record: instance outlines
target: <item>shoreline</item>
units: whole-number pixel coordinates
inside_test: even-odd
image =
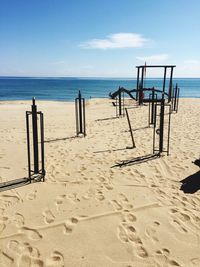
[[[36,99],[35,98],[36,102],[40,102],[40,103],[44,102],[63,103],[74,103],[74,100],[70,101],[63,100],[59,100],[43,99]],[[5,102],[12,103],[16,103],[20,102],[25,103],[32,102],[32,97],[30,100],[24,99],[26,100],[21,99],[13,100],[0,100],[0,103],[7,103]],[[92,97],[90,98],[85,98],[85,100],[89,102],[90,101],[97,100],[97,101],[109,100],[113,101],[116,100],[108,97]],[[187,101],[188,100],[195,100],[199,101],[200,97],[180,97],[179,100]],[[125,96],[125,100],[133,100],[130,98],[126,98]]]

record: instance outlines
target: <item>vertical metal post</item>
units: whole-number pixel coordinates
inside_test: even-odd
[[[172,92],[171,101],[171,105],[172,107],[171,112],[173,112],[174,102],[174,86],[172,86]]]
[[[160,113],[160,125],[159,140],[159,153],[161,154],[163,151],[163,145],[164,129],[164,119],[165,105],[165,101],[164,98],[161,102]]]
[[[78,119],[78,100],[76,97],[75,102],[75,109],[76,123],[76,133],[78,137],[78,131],[79,133],[78,126],[79,128]]]
[[[118,98],[117,96],[115,101],[116,111],[116,117],[118,117]]]
[[[142,94],[143,90],[144,76],[144,66],[142,66],[142,71],[141,82],[139,86],[139,105],[143,104],[142,103]]]
[[[157,118],[157,109],[158,105],[156,102],[155,108],[154,119],[154,123],[153,138],[153,155],[155,152],[155,140],[156,134],[155,136],[156,130],[156,124],[157,120],[156,122]]]
[[[175,97],[174,102],[173,111],[176,111],[177,109],[177,100],[178,86],[176,82],[175,92],[175,96],[174,99]]]
[[[83,97],[83,120],[84,126],[83,124],[84,128],[84,136],[86,136],[86,127],[85,114],[85,100]]]
[[[171,100],[172,94],[172,85],[173,87],[172,83],[173,71],[173,67],[171,67],[170,79],[169,86],[168,99],[168,104]]]
[[[169,112],[168,127],[168,133],[167,148],[167,155],[169,155],[169,144],[170,136],[171,122],[171,116],[172,110],[171,109],[171,105],[169,105]]]
[[[121,105],[121,87],[119,87],[119,116],[123,115],[122,114]]]
[[[127,119],[128,123],[131,136],[132,144],[133,144],[133,148],[137,147],[135,145],[133,134],[131,125],[128,112],[127,108],[125,108],[126,114]]]
[[[39,169],[38,154],[38,135],[37,118],[37,106],[35,104],[35,98],[33,98],[32,101],[32,120],[33,136],[33,149],[34,165],[34,173],[37,174],[39,173]]]
[[[164,99],[165,88],[166,82],[166,75],[167,67],[164,67],[164,75],[163,84],[163,88],[162,92],[163,90],[162,99]]]
[[[80,128],[80,133],[84,132],[83,131],[82,126],[82,104],[81,93],[79,89],[78,100],[79,98],[78,102],[79,100],[79,128],[80,126],[79,130]]]
[[[154,104],[155,96],[155,90],[153,86],[152,91],[152,98],[151,113],[151,124],[155,123],[154,122],[154,116],[155,102]]]
[[[178,87],[177,91],[178,89],[177,96],[177,103],[176,112],[178,112],[179,103],[179,99],[180,89],[179,87]]]
[[[44,158],[44,124],[43,113],[40,112],[40,131],[41,131],[40,133],[41,137],[40,135],[41,141],[41,167],[43,168],[41,168],[43,179],[44,182],[45,173],[45,169]]]
[[[150,119],[151,113],[150,115],[151,111],[151,103],[150,99],[152,98],[151,95],[153,94],[149,94],[149,105],[148,118],[148,125],[150,128]]]
[[[141,83],[141,87],[143,90],[144,80],[144,66],[142,66],[142,70]]]
[[[139,82],[140,76],[139,78],[140,74],[140,67],[138,67],[137,70],[137,81],[136,94],[136,101],[138,101],[138,96],[139,88],[140,80]]]
[[[27,139],[27,148],[28,164],[28,176],[30,180],[31,178],[31,166],[30,151],[30,140],[29,125],[29,113],[30,112],[26,111],[26,123]]]
[[[124,95],[124,91],[123,93],[123,116],[125,116],[125,104]]]
[[[85,99],[81,97],[81,93],[79,89],[78,97],[75,100],[75,107],[76,123],[76,131],[77,137],[80,134],[84,134],[85,137],[86,135],[86,131],[85,114]]]

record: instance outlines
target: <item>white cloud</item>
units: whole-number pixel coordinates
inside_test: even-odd
[[[141,61],[147,62],[148,64],[152,63],[156,63],[165,61],[170,57],[166,54],[160,54],[156,55],[152,55],[150,56],[139,57],[139,56],[135,58]]]
[[[145,38],[140,34],[134,33],[118,33],[114,34],[108,35],[106,39],[93,39],[84,43],[80,45],[82,48],[95,49],[107,49],[126,48],[130,48],[143,47],[149,40]]]

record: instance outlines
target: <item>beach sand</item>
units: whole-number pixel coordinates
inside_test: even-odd
[[[45,157],[46,173],[45,182],[34,183],[6,191],[0,192],[0,266],[39,267],[43,266],[52,267],[68,266],[107,267],[184,266],[188,267],[200,266],[200,189],[200,182],[199,167],[191,162],[200,157],[200,99],[180,99],[179,112],[171,116],[170,154],[144,162],[134,162],[135,158],[152,154],[152,128],[147,128],[148,122],[148,106],[130,109],[129,113],[136,145],[135,149],[126,149],[132,145],[126,117],[122,118],[115,118],[115,109],[108,99],[91,99],[86,104],[87,137],[83,138],[75,137],[75,124],[74,103],[54,102],[37,102],[38,109],[44,113],[45,133]],[[14,101],[12,102],[0,102],[0,182],[9,181],[27,176],[27,160],[25,111],[30,109],[31,101]],[[183,185],[182,180],[191,176]],[[119,165],[124,162],[128,164]]]

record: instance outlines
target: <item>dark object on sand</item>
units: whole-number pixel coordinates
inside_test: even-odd
[[[79,89],[78,97],[75,100],[75,106],[76,122],[76,132],[77,136],[82,135],[85,137],[86,135],[86,130],[85,113],[85,99],[81,97],[81,93]]]
[[[1,183],[0,184],[0,191],[2,191],[9,190],[14,188],[23,186],[31,183],[34,182],[44,181],[45,176],[44,155],[44,129],[43,114],[41,111],[37,112],[37,107],[35,104],[35,98],[33,98],[32,101],[31,111],[26,111],[26,122],[27,144],[28,166],[28,177],[21,178]],[[31,128],[32,125],[32,139],[30,136]],[[30,119],[29,121],[30,116],[32,120],[31,127],[30,125]],[[33,164],[31,161],[31,155],[33,155]],[[39,126],[38,123],[38,119],[39,121]],[[40,142],[40,147],[39,145]],[[32,143],[32,148],[31,146]],[[33,165],[33,170],[32,168]]]
[[[192,162],[199,167],[200,167],[200,159],[196,159],[196,160]]]
[[[35,98],[33,98],[32,101],[31,111],[26,111],[26,120],[27,140],[28,161],[28,176],[30,180],[38,180],[36,181],[42,180],[44,181],[45,174],[44,159],[44,129],[43,114],[41,111],[37,111],[37,107],[35,103]],[[32,132],[33,136],[32,140],[33,148],[33,171],[31,168],[32,164],[31,163],[31,149],[30,142],[31,144],[30,137],[30,128],[29,117],[32,117]],[[40,142],[40,150],[39,147],[39,140]],[[39,126],[38,123],[38,119],[39,121]],[[40,133],[40,138],[39,136]],[[38,159],[40,158],[41,160]]]

